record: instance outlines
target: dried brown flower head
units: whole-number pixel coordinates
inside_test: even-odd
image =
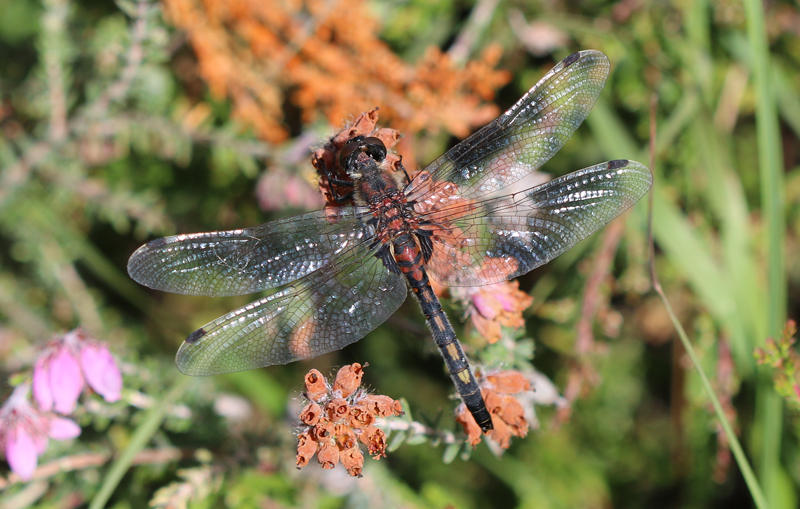
[[[494,429],[488,432],[487,436],[504,449],[509,448],[512,435],[523,438],[527,435],[529,424],[525,418],[523,406],[514,395],[532,390],[530,383],[524,375],[515,371],[500,371],[488,374],[480,379],[479,383],[484,400],[492,418]],[[481,441],[482,431],[471,414],[462,403],[457,410],[456,421],[462,425],[467,435],[468,442],[474,447]]]
[[[299,416],[302,427],[298,437],[296,464],[298,468],[306,466],[315,453],[322,468],[332,470],[340,461],[351,476],[361,476],[364,456],[359,447],[359,442],[366,446],[369,454],[375,459],[385,456],[386,436],[382,430],[373,425],[377,417],[388,417],[404,414],[399,402],[382,395],[371,395],[359,385],[363,376],[362,364],[355,363],[343,367],[338,371],[333,384],[329,384],[319,371],[311,370],[306,376],[304,397],[308,400]]]

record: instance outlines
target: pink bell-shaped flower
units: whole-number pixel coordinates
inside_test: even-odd
[[[29,480],[32,476],[37,466],[39,451],[28,431],[23,426],[9,431],[4,444],[5,448],[5,454],[10,468],[24,480]]]
[[[26,384],[20,384],[14,391],[9,399],[0,408],[0,447],[3,451],[11,469],[24,480],[31,480],[38,463],[38,456],[45,451],[49,437],[58,440],[66,440],[80,436],[81,428],[74,422],[68,419],[45,414],[35,409],[28,401],[30,386]]]
[[[84,386],[84,380],[72,346],[69,341],[62,341],[54,343],[35,363],[33,379],[33,390],[36,401],[40,408],[45,411],[55,411],[64,414],[68,414],[74,411],[79,396]]]
[[[106,346],[90,337],[81,329],[75,329],[51,341],[35,363],[33,377],[33,392],[35,400],[42,410],[68,414],[74,411],[81,392],[85,386],[84,381],[108,402],[114,402],[120,399],[122,384],[122,376],[114,359]]]
[[[49,437],[58,440],[66,440],[74,438],[80,435],[81,429],[79,425],[73,421],[66,418],[54,416],[50,418],[49,424],[50,424],[48,433]]]
[[[122,377],[119,369],[109,350],[102,344],[97,343],[85,345],[80,352],[80,362],[84,376],[88,384],[92,389],[103,397],[108,402],[119,401],[122,387]]]

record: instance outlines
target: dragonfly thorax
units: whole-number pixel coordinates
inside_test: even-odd
[[[363,198],[363,205],[369,207],[372,214],[377,237],[383,242],[387,242],[404,233],[416,233],[419,229],[421,222],[419,216],[413,209],[413,204],[408,201],[404,193],[398,186],[393,177],[386,170],[367,176],[363,177],[356,182],[357,196],[356,202]]]

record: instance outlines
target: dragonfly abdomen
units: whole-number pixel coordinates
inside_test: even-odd
[[[491,417],[486,407],[478,385],[470,369],[455,332],[430,284],[424,265],[424,256],[419,240],[413,234],[404,234],[397,238],[393,244],[394,261],[405,276],[420,305],[435,342],[444,360],[448,371],[464,403],[482,430],[487,431],[493,429]]]

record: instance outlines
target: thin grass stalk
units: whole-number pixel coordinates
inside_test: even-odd
[[[152,407],[132,436],[128,445],[112,464],[108,471],[98,492],[92,500],[89,509],[101,509],[105,507],[108,501],[121,480],[130,467],[137,454],[144,449],[152,437],[160,427],[166,415],[167,411],[173,403],[177,399],[184,393],[191,377],[181,376],[166,395],[157,405]]]
[[[767,337],[779,338],[786,315],[787,292],[784,248],[785,244],[786,228],[784,217],[784,179],[782,169],[782,154],[772,69],[765,26],[764,5],[760,0],[744,0],[747,23],[747,30],[751,53],[750,65],[753,73],[756,102],[756,129],[761,190],[761,206],[766,230],[767,286]],[[760,462],[761,476],[765,481],[772,506],[778,507],[777,478],[779,474],[782,424],[782,402],[773,389],[771,381],[763,376],[757,392],[757,429],[761,430],[760,442],[762,447]]]
[[[650,276],[652,285],[663,304],[687,354],[700,377],[701,383],[713,406],[728,441],[731,450],[753,498],[755,504],[758,509],[768,509],[767,502],[754,471],[751,467],[736,435],[706,374],[683,327],[673,310],[658,279],[655,267],[655,254],[652,227],[654,194],[651,190],[648,199],[648,231],[650,262]],[[656,140],[655,117],[657,98],[655,94],[651,97],[650,120],[650,168],[655,169]]]
[[[651,236],[651,275],[653,287],[661,300],[678,335],[700,378],[702,385],[712,404],[729,443],[732,452],[757,508],[762,509],[767,509],[769,506],[755,474],[749,463],[737,437],[719,401],[709,380],[702,367],[689,339],[663,291],[655,273],[652,243]]]
[[[657,275],[655,264],[654,238],[652,229],[654,197],[655,193],[651,190],[648,199],[647,237],[649,241],[649,259],[651,284],[662,302],[674,327],[678,334],[682,344],[698,374],[702,385],[712,404],[728,441],[731,450],[758,509],[767,509],[769,506],[756,476],[750,465],[738,439],[705,372],[683,327],[673,310],[664,292]],[[651,172],[656,168],[656,121],[657,97],[655,93],[651,96],[650,113],[650,138],[649,147]]]

